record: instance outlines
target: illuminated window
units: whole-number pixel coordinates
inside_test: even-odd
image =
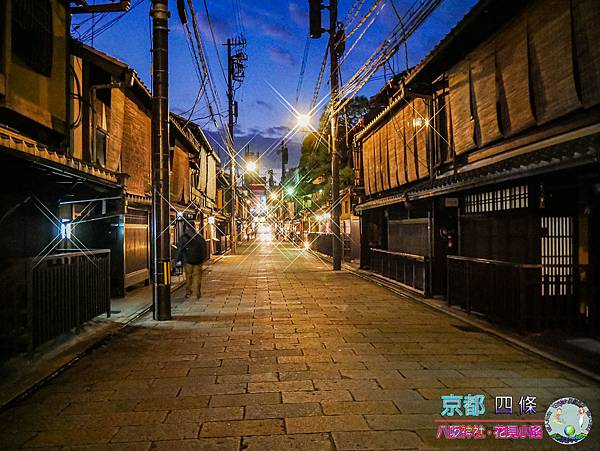
[[[53,38],[52,25],[52,12],[50,0],[19,0],[12,2],[12,53],[15,60],[24,64],[36,72],[49,77],[51,75]]]
[[[464,197],[463,208],[464,213],[482,213],[509,210],[513,209],[528,208],[528,185],[517,186],[493,191],[471,194]]]

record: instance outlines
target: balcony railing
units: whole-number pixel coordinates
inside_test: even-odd
[[[0,321],[0,358],[5,358],[16,353],[31,352],[40,345],[60,335],[80,326],[85,322],[103,313],[110,315],[110,250],[93,250],[85,252],[67,252],[48,256],[40,259],[28,258],[9,260],[2,270],[0,277],[0,285],[6,290],[3,297],[2,315]]]
[[[429,294],[429,259],[423,256],[391,251],[380,249],[370,248],[370,269],[375,272],[383,276],[394,280],[405,286],[414,290],[426,296]]]

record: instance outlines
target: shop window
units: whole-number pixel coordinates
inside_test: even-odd
[[[12,2],[12,53],[15,60],[26,65],[34,71],[48,77],[51,76],[53,39],[52,24],[52,12],[50,0],[18,0]]]

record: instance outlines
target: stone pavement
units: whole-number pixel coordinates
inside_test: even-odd
[[[541,441],[504,442],[490,438],[476,442],[436,440],[436,418],[440,418],[442,394],[485,394],[488,412],[483,418],[493,418],[493,395],[513,395],[515,408],[521,395],[537,396],[539,413],[532,418],[541,419],[550,401],[565,396],[575,396],[587,402],[593,414],[600,411],[600,389],[592,382],[510,346],[500,340],[346,272],[335,273],[315,257],[288,245],[260,243],[243,249],[243,255],[226,257],[205,271],[203,297],[198,301],[175,300],[173,321],[157,323],[145,317],[127,331],[103,344],[27,399],[0,415],[0,449],[26,448],[101,450],[337,450],[469,448],[561,448],[546,437]],[[598,449],[598,425],[578,449]]]

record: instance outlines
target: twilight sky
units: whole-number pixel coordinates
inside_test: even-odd
[[[290,103],[294,105],[308,29],[308,0],[206,0],[217,44],[215,49],[205,11],[204,0],[194,0],[194,5],[212,75],[220,102],[218,110],[223,114],[223,123],[227,124],[226,85],[217,57],[226,70],[226,51],[223,45],[227,38],[244,33],[248,43],[246,50],[248,57],[245,82],[237,92],[239,107],[239,119],[235,135],[238,149],[252,138],[250,149],[262,153],[267,149],[272,148],[294,123],[293,118],[269,84],[278,90]],[[93,46],[125,62],[135,69],[146,84],[151,87],[150,22],[149,18],[150,0],[133,0],[131,10],[107,30],[101,31],[103,26],[119,15],[95,15]],[[176,8],[176,0],[170,0],[170,103],[172,111],[179,113],[190,109],[194,103],[199,86],[193,62]],[[409,65],[417,64],[464,15],[475,4],[477,0],[443,0],[440,5],[408,42]],[[343,81],[348,79],[365,61],[398,22],[390,0],[382,0],[383,8],[341,66]],[[301,112],[309,108],[327,41],[327,33],[320,39],[311,39],[306,69],[297,107]],[[392,73],[389,67],[376,74],[360,93],[369,96],[378,91]],[[207,101],[203,98],[198,104],[193,116],[200,118],[196,121],[209,133],[215,129],[208,117]],[[74,24],[86,20],[73,34],[83,36],[86,43],[91,45],[91,16],[75,17]],[[261,175],[270,167],[275,169],[276,179],[280,165],[277,153],[273,150],[261,160]],[[298,133],[290,143],[290,168],[297,164],[302,135]],[[396,72],[405,68],[404,48],[391,61],[391,68]],[[344,19],[356,0],[339,0],[339,20]],[[397,11],[402,16],[416,0],[393,0]],[[363,0],[363,5],[351,28],[378,0]],[[346,44],[347,51],[370,22],[373,14]],[[328,67],[319,97],[324,97],[328,89]],[[326,9],[323,13],[323,26],[329,22]]]

